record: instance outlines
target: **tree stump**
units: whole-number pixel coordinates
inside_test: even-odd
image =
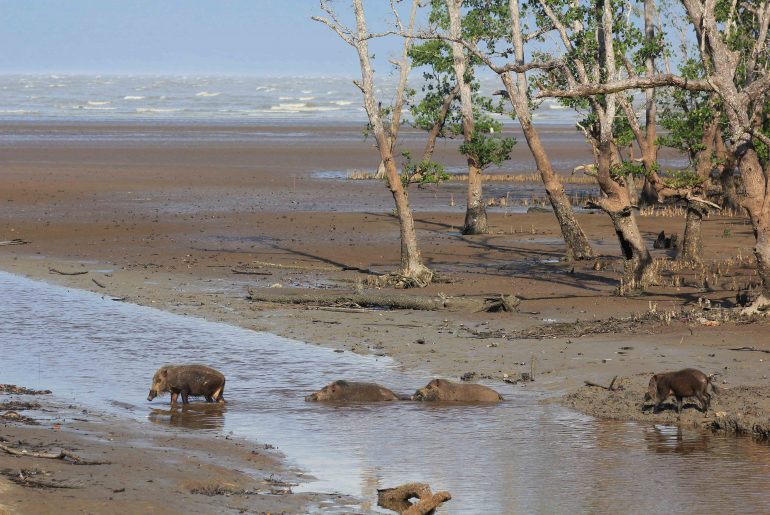
[[[451,494],[445,491],[441,491],[433,494],[429,485],[424,483],[408,483],[397,487],[382,489],[378,489],[378,505],[396,512],[403,515],[428,515],[434,513],[436,508],[445,502],[451,499]],[[418,499],[413,504],[410,500],[414,498]]]

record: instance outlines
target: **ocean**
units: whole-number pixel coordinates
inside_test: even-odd
[[[48,75],[0,75],[0,122],[25,122],[29,121],[52,122],[84,121],[115,122],[192,122],[248,124],[257,123],[366,123],[361,93],[353,83],[353,77],[283,77],[179,76]],[[536,112],[535,119],[540,123],[566,125],[574,125],[575,112],[547,100]],[[378,97],[386,104],[391,100],[395,89],[395,77],[388,76],[379,81]],[[481,92],[489,94],[503,87],[495,76],[482,79]],[[509,117],[500,116],[502,122],[513,123]]]

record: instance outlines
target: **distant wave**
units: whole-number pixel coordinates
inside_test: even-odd
[[[332,100],[334,101],[330,101],[329,103],[340,106],[345,106],[350,105],[354,102],[350,101],[344,100]]]
[[[215,97],[220,95],[222,93],[218,92],[211,92],[203,91],[195,94],[195,96],[200,97]]]
[[[276,88],[275,87],[265,86],[258,86],[257,88],[256,86],[256,91],[265,92],[271,92],[276,91]]]
[[[30,114],[37,114],[37,112],[28,110],[20,109],[11,109],[7,110],[0,110],[0,115],[7,114],[19,115]]]
[[[164,113],[177,112],[182,109],[164,108],[144,108],[140,107],[135,110],[136,113]]]
[[[139,96],[129,95],[122,98],[125,100],[141,100],[147,98],[144,96]]]
[[[276,106],[270,106],[270,111],[273,112],[295,113],[306,112],[315,112],[338,111],[340,107],[321,106],[309,105],[305,103],[281,103]]]
[[[111,104],[111,101],[87,101],[88,105],[94,106],[98,106]]]

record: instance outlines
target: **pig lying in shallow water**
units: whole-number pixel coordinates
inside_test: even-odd
[[[708,391],[710,385],[713,393],[717,393],[717,389],[709,377],[699,370],[689,368],[674,372],[654,374],[649,383],[648,390],[644,398],[645,402],[652,400],[655,404],[653,410],[658,412],[662,404],[668,397],[673,395],[677,402],[677,413],[681,413],[683,398],[690,397],[697,398],[704,413],[708,411],[710,405],[711,395]]]
[[[425,387],[418,389],[412,397],[412,400],[421,401],[456,402],[498,402],[502,400],[502,396],[497,392],[490,388],[479,384],[466,384],[456,383],[443,379],[434,379],[428,383]]]
[[[225,383],[225,376],[217,370],[204,365],[190,364],[188,365],[165,365],[158,369],[153,378],[151,388],[148,395],[148,401],[152,401],[157,395],[163,392],[171,392],[171,403],[175,404],[180,393],[183,403],[188,404],[188,396],[204,396],[207,402],[214,402],[225,403],[223,395]]]
[[[307,401],[327,401],[350,402],[367,402],[390,401],[400,400],[403,399],[390,390],[375,383],[357,382],[351,382],[343,380],[337,380],[327,385],[320,390],[304,398]]]

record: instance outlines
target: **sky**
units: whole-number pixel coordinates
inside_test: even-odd
[[[68,73],[185,74],[278,76],[346,76],[359,72],[356,52],[327,27],[309,18],[321,14],[318,0],[0,0],[0,73]],[[385,19],[388,1],[375,0],[367,3],[373,23]],[[347,0],[332,3],[341,11],[349,9]]]

